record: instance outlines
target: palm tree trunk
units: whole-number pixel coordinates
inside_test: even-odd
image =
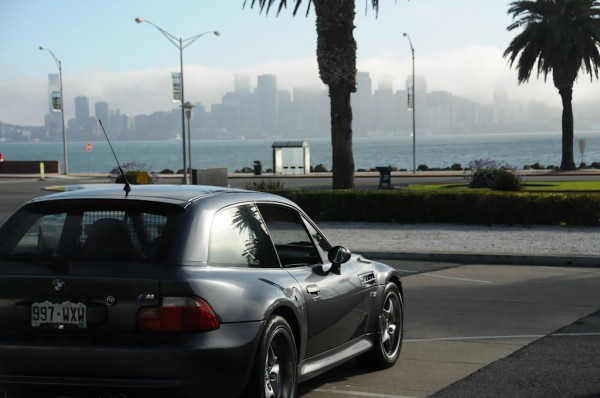
[[[321,80],[329,87],[333,172],[333,189],[350,189],[354,187],[354,162],[352,148],[352,113],[350,99],[350,94],[356,90],[356,42],[353,36],[354,22],[354,0],[313,0],[316,17],[317,39],[317,58]]]
[[[575,170],[575,165],[573,152],[574,132],[574,127],[572,103],[572,87],[558,89],[561,97],[563,106],[562,121],[562,151],[561,170]]]
[[[329,89],[331,112],[331,128],[332,150],[333,172],[333,181],[332,185],[333,189],[350,189],[354,187],[354,163],[352,145],[352,113],[350,99],[351,94],[346,85],[334,85],[329,85]]]

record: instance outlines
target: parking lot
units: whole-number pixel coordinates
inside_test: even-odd
[[[400,360],[396,366],[388,370],[376,372],[364,372],[351,361],[341,368],[300,385],[301,396],[305,398],[336,397],[379,397],[392,398],[429,396],[489,365],[505,358],[537,340],[548,342],[527,361],[512,361],[509,367],[501,366],[486,376],[486,381],[476,383],[480,389],[477,394],[468,383],[459,384],[441,392],[438,396],[540,396],[594,396],[600,393],[600,370],[597,359],[600,354],[600,321],[596,315],[593,322],[573,333],[562,331],[549,340],[543,338],[597,311],[600,303],[600,268],[564,268],[536,266],[447,265],[442,270],[437,263],[413,263],[393,262],[396,267],[407,272],[403,280],[405,292],[405,338]],[[560,351],[562,361],[548,360],[544,356],[551,356]],[[577,364],[566,369],[563,362]],[[511,391],[510,383],[518,384]]]

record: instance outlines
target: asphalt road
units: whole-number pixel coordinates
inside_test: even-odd
[[[461,265],[453,264],[392,262],[394,266],[406,272],[403,282],[405,291],[405,339],[399,362],[392,368],[384,371],[366,372],[351,361],[339,368],[299,385],[302,398],[380,397],[384,398],[441,397],[600,397],[600,313],[597,306],[600,301],[600,269],[515,266]]]
[[[62,185],[75,183],[98,182],[98,179],[82,179],[76,178],[62,179],[49,178],[44,181],[40,181],[35,178],[0,178],[0,224],[24,202],[35,197],[45,195],[52,193],[51,191],[45,191],[44,188],[58,185]]]

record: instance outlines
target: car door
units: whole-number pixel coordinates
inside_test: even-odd
[[[330,245],[321,234],[294,209],[270,204],[258,206],[274,244],[281,263],[296,280],[301,287],[307,307],[307,336],[306,357],[308,358],[343,345],[362,333],[365,317],[364,310],[364,293],[358,276],[351,265],[343,263],[339,269],[333,269],[326,259],[326,253]]]

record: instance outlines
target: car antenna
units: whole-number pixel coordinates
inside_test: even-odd
[[[98,119],[99,123],[104,134],[107,140],[114,157],[115,157],[116,163],[117,161],[118,168],[125,182],[125,185],[123,189],[126,192],[126,198],[131,190],[131,187],[124,172],[123,171],[110,141],[106,132],[100,119]]]

